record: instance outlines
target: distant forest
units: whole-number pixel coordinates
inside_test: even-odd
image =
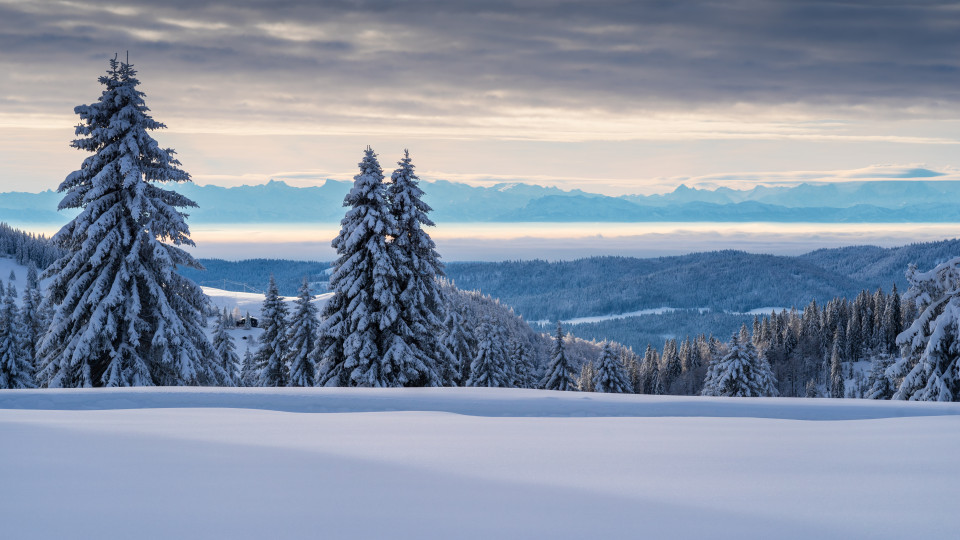
[[[463,290],[477,290],[503,302],[528,321],[556,321],[588,316],[608,315],[662,307],[681,308],[673,312],[566,326],[573,335],[588,340],[614,340],[640,351],[648,344],[662,344],[664,339],[704,334],[725,337],[755,317],[741,313],[764,307],[803,307],[814,301],[824,304],[834,298],[854,298],[863,290],[890,290],[895,283],[902,292],[907,288],[905,272],[910,263],[926,270],[960,252],[960,240],[955,239],[890,248],[863,246],[819,250],[796,257],[751,254],[737,251],[722,251],[661,258],[596,257],[564,262],[526,261],[469,263],[457,262],[446,264],[447,277]],[[281,295],[294,296],[303,276],[307,276],[314,293],[324,293],[330,263],[273,259],[256,259],[234,262],[215,259],[202,259],[206,270],[180,269],[181,273],[202,285],[240,291],[264,291],[271,274],[275,277]],[[552,325],[534,327],[549,333]]]

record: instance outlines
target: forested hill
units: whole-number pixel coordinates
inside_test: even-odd
[[[902,292],[906,287],[904,273],[910,262],[927,269],[960,253],[960,239],[890,248],[867,246],[819,250],[797,257],[752,254],[736,251],[723,251],[658,258],[597,257],[565,262],[530,261],[469,263],[448,263],[447,276],[463,289],[477,289],[512,306],[528,320],[560,319],[621,313],[660,307],[693,308],[740,312],[762,307],[801,307],[813,300],[824,302],[836,296],[854,297],[861,290],[889,289],[895,283]],[[252,261],[230,262],[218,260],[202,260],[208,271],[181,270],[199,283],[230,288],[223,280],[239,282],[260,290],[264,289],[271,273],[276,276],[282,294],[294,295],[302,277],[307,274],[311,282],[323,283],[328,263],[258,259]]]
[[[649,259],[602,257],[563,262],[525,261],[498,263],[457,263],[448,265],[448,276],[463,289],[478,289],[507,303],[530,320],[559,319],[630,312],[660,307],[705,308],[715,311],[743,312],[762,307],[801,307],[813,300],[824,302],[838,296],[852,298],[862,290],[889,289],[895,284],[902,291],[906,290],[905,271],[910,263],[926,268],[960,254],[960,239],[890,248],[867,246],[820,250],[796,257],[751,254],[738,251],[722,251]]]

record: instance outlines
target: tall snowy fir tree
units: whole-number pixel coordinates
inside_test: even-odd
[[[941,264],[926,272],[920,272],[912,264],[906,274],[910,285],[905,299],[915,304],[919,314],[910,327],[898,336],[897,341],[906,356],[887,369],[887,373],[892,379],[901,381],[892,399],[927,401],[960,401],[960,289],[960,256]]]
[[[631,386],[625,369],[623,365],[620,361],[610,342],[604,342],[601,354],[596,364],[593,382],[594,391],[604,393],[627,393],[631,392]]]
[[[205,296],[197,285],[176,272],[177,266],[200,267],[193,257],[178,246],[193,245],[181,208],[196,207],[194,202],[160,184],[191,181],[170,149],[161,148],[148,132],[166,127],[149,116],[133,65],[113,59],[106,76],[99,78],[104,90],[97,103],[75,107],[81,119],[72,147],[94,153],[57,188],[64,195],[59,210],[79,209],[79,214],[52,238],[67,253],[45,270],[51,280],[48,297],[55,306],[50,328],[39,348],[39,378],[45,386],[63,387],[221,384],[223,375],[211,360],[211,347],[201,327]]]
[[[236,353],[234,341],[232,337],[227,330],[229,326],[229,316],[225,307],[223,311],[218,313],[218,317],[213,331],[212,340],[212,344],[215,355],[216,362],[220,366],[224,373],[224,384],[227,386],[240,386],[240,360]]]
[[[288,330],[287,307],[280,297],[274,276],[271,275],[268,287],[262,307],[258,326],[264,330],[258,338],[259,345],[254,355],[254,362],[258,375],[258,386],[267,387],[279,387],[288,386],[290,379],[290,371],[287,361],[288,343],[287,334]]]
[[[729,344],[727,353],[721,358],[710,365],[702,392],[704,396],[748,397],[773,396],[778,395],[775,385],[775,381],[768,362],[758,355],[745,325],[739,333],[734,333]]]
[[[317,309],[313,302],[314,297],[310,291],[309,284],[305,276],[299,289],[297,299],[294,305],[294,312],[290,321],[288,338],[289,348],[287,363],[290,370],[289,386],[303,387],[308,386],[313,386],[315,382],[315,365],[313,359],[313,352],[315,348],[317,330],[319,322],[317,318]]]
[[[561,324],[558,320],[554,342],[554,346],[552,354],[543,383],[543,387],[548,390],[574,391],[577,389],[574,374],[574,370],[566,354],[564,343],[564,336]]]
[[[329,284],[334,294],[325,306],[318,344],[318,384],[328,386],[349,386],[386,387],[413,385],[438,385],[439,378],[431,361],[407,343],[412,331],[402,316],[400,273],[395,266],[396,261],[388,249],[388,241],[398,234],[396,221],[391,211],[381,168],[372,149],[368,147],[360,164],[360,173],[354,177],[354,186],[344,199],[344,206],[350,207],[341,223],[341,231],[332,243],[338,255]]]
[[[9,283],[0,305],[0,389],[13,389],[34,388],[35,384],[32,363],[25,353],[21,341],[21,332],[19,311],[16,305],[16,291],[12,283]]]
[[[435,225],[427,215],[432,209],[421,199],[424,195],[407,149],[398,167],[391,175],[391,182],[387,187],[387,195],[396,227],[393,239],[387,246],[398,275],[400,317],[397,323],[397,332],[407,345],[415,360],[403,368],[407,373],[407,384],[415,386],[435,386],[442,383],[443,373],[450,371],[445,364],[451,359],[442,349],[442,325],[444,304],[438,279],[444,275],[442,264],[434,242],[423,228]]]

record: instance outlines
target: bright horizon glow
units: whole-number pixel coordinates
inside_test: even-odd
[[[915,224],[725,223],[456,223],[442,224],[428,231],[437,244],[440,255],[445,261],[493,261],[527,259],[568,260],[591,256],[618,255],[644,258],[729,249],[777,255],[798,255],[821,248],[871,244],[887,248],[921,241],[935,241],[957,237],[960,224]],[[262,257],[307,260],[331,261],[337,256],[329,243],[339,231],[339,224],[202,224],[192,227],[192,236],[198,247],[190,250],[198,257],[237,260]]]
[[[730,223],[703,222],[665,223],[448,223],[427,229],[444,261],[492,261],[537,259],[568,260],[594,256],[623,256],[645,258],[732,249],[761,254],[798,255],[818,249],[862,245],[897,247],[916,242],[930,242],[960,237],[960,223],[772,223],[764,222]],[[237,224],[224,223],[191,225],[191,237],[198,247],[188,249],[195,257],[234,260],[261,258],[276,258],[298,260],[333,261],[336,255],[330,244],[339,231],[339,223],[265,224]],[[14,227],[49,236],[58,231],[60,226],[10,223]]]

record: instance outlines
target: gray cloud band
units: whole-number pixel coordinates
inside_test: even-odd
[[[103,7],[71,2],[0,3],[0,45],[4,70],[18,75],[0,80],[0,98],[8,111],[44,112],[77,102],[76,82],[96,83],[93,69],[114,52],[130,49],[150,95],[175,103],[179,113],[290,119],[314,116],[334,122],[338,114],[359,122],[401,111],[432,119],[456,118],[461,112],[526,108],[621,110],[675,110],[746,102],[761,104],[867,105],[899,109],[955,107],[960,101],[960,9],[948,2],[729,1],[725,2],[489,1],[465,2],[163,2],[120,2]],[[37,102],[35,85],[46,83],[44,99]]]

